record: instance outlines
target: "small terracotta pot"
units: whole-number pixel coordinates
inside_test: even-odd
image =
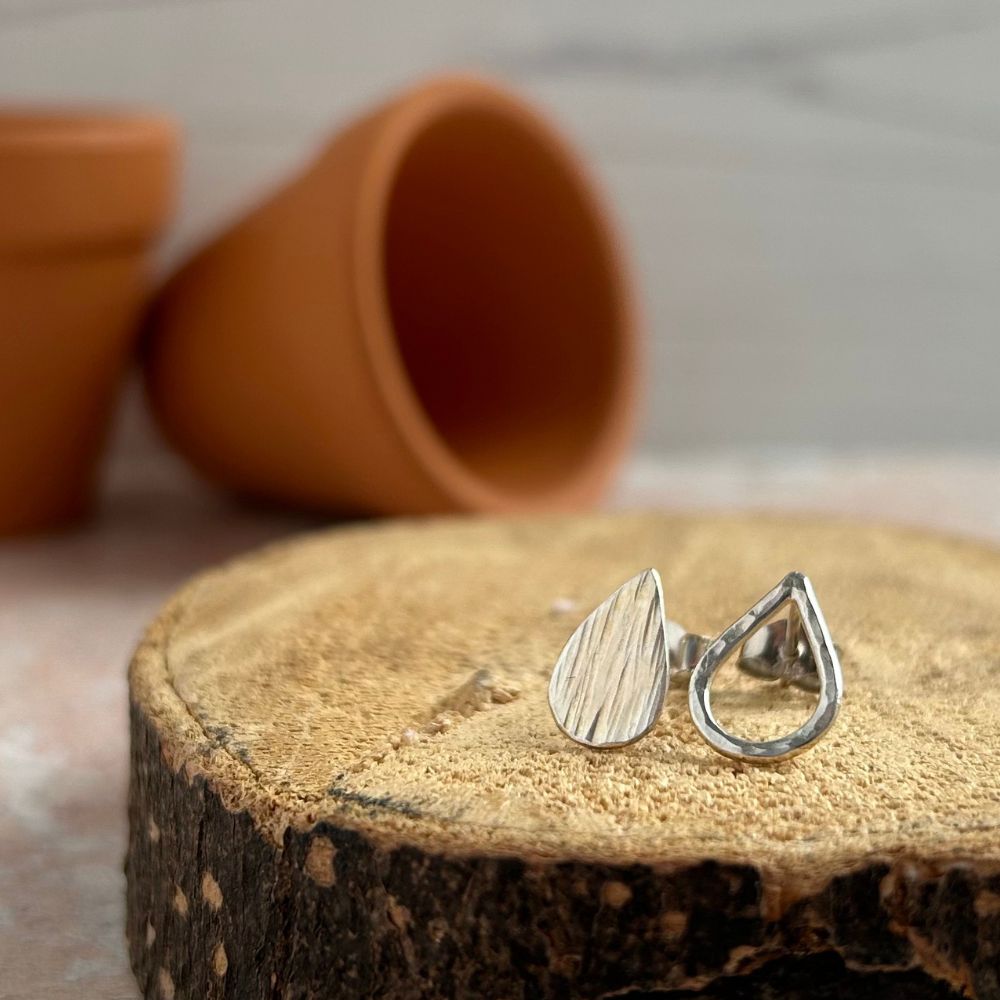
[[[140,115],[0,111],[0,513],[0,534],[60,525],[85,514],[93,498],[97,463],[122,370],[131,347],[142,302],[148,288],[144,265],[146,245],[166,220],[174,185],[178,130],[167,120]]]
[[[337,136],[305,172],[193,259],[166,288],[153,319],[147,372],[151,399],[170,440],[210,477],[243,491],[322,509],[392,514],[449,511],[507,511],[578,506],[596,498],[629,442],[634,406],[636,335],[619,250],[598,201],[575,159],[546,123],[516,98],[475,78],[445,78],[404,93]]]

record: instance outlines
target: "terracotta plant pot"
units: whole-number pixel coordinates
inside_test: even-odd
[[[150,240],[165,222],[173,193],[178,140],[175,125],[163,119],[137,115],[0,111],[0,402],[0,534],[57,526],[82,516],[93,499],[97,463],[123,367],[133,345],[139,311],[148,289],[144,255]]]
[[[634,409],[635,337],[629,297],[617,243],[578,163],[545,121],[504,91],[475,79],[446,77],[404,93],[335,137],[305,172],[195,257],[168,286],[154,314],[148,358],[148,384],[155,409],[171,441],[210,477],[243,491],[322,509],[396,514],[444,511],[501,511],[578,506],[597,497],[628,443]]]

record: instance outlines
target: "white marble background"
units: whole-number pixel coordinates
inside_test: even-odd
[[[173,109],[188,127],[188,159],[182,216],[163,253],[166,267],[296,163],[324,133],[387,90],[440,67],[487,71],[523,89],[553,113],[587,153],[608,189],[633,249],[652,335],[651,387],[642,445],[646,451],[705,449],[1000,449],[1000,6],[990,0],[747,0],[563,0],[441,0],[423,4],[370,0],[0,0],[0,97],[134,101]]]

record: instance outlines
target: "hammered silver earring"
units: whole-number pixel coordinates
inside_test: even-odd
[[[768,762],[788,759],[811,747],[825,735],[837,717],[843,694],[843,679],[837,651],[809,578],[793,571],[705,648],[693,671],[689,686],[689,706],[692,719],[702,738],[718,752],[734,759],[751,762]],[[730,734],[719,724],[710,707],[710,689],[713,677],[738,647],[740,668],[759,677],[793,683],[819,694],[813,714],[803,725],[787,736],[767,741],[752,741]],[[773,620],[787,605],[789,612],[787,619]]]
[[[829,730],[839,710],[843,689],[839,658],[809,579],[800,573],[791,573],[715,640],[688,632],[665,616],[661,579],[655,569],[647,569],[621,586],[577,627],[558,657],[549,683],[549,705],[559,730],[584,746],[603,749],[625,746],[645,736],[658,721],[672,676],[689,684],[689,708],[695,727],[710,747],[731,758],[757,763],[784,760],[811,747]],[[768,741],[749,741],[728,733],[717,721],[710,706],[710,686],[715,673],[736,652],[738,669],[753,676],[818,692],[818,705],[807,722],[788,736]],[[788,618],[778,617],[787,605]]]

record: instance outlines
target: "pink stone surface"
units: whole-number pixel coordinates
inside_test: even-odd
[[[133,469],[112,488],[98,520],[70,534],[30,539],[0,540],[0,996],[3,1000],[136,999],[138,992],[125,956],[123,863],[126,825],[127,719],[126,665],[143,627],[178,584],[202,567],[316,522],[236,505],[198,488],[171,466]]]
[[[0,996],[6,1000],[135,999],[138,994],[126,961],[123,934],[125,803],[127,763],[126,664],[142,628],[172,591],[195,571],[257,545],[317,524],[305,518],[237,505],[195,485],[175,463],[161,456],[126,455],[113,473],[100,519],[73,533],[41,538],[0,541]],[[836,459],[776,456],[766,460],[723,457],[634,462],[626,472],[612,505],[676,508],[818,510],[932,526],[1000,540],[1000,458],[969,457]]]

